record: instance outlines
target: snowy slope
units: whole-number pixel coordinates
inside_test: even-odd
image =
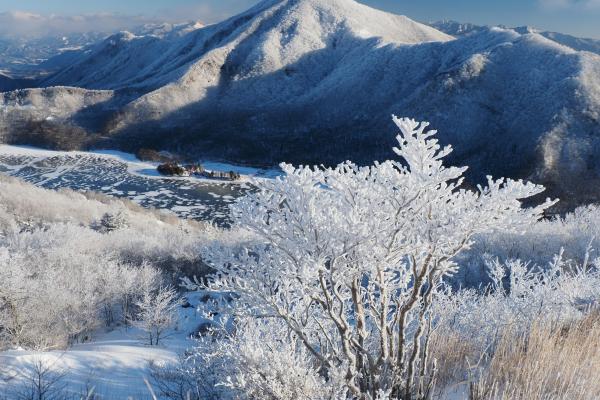
[[[46,92],[21,91],[19,95],[5,95],[5,107],[12,107],[13,113],[0,113],[0,136],[19,137],[18,122],[28,118],[55,118],[53,124],[63,123],[84,131],[87,144],[95,142],[105,146],[165,148],[192,154],[265,164],[285,160],[301,163],[334,163],[349,158],[361,163],[390,157],[394,134],[390,113],[430,120],[439,131],[442,142],[455,144],[454,162],[471,165],[470,179],[479,180],[487,174],[532,178],[550,185],[555,193],[577,202],[596,197],[594,185],[581,185],[584,179],[600,180],[600,164],[596,155],[600,145],[600,55],[579,51],[553,41],[536,32],[497,28],[480,29],[456,38],[406,18],[373,9],[352,0],[266,0],[245,12],[226,21],[166,38],[121,33],[98,45],[74,66],[53,77],[47,84],[75,85],[90,89],[107,89],[88,94],[82,89],[68,95],[72,108],[56,116],[48,111],[55,102]],[[40,98],[33,109],[20,98]],[[72,97],[87,96],[89,105]],[[53,96],[69,89],[56,88]],[[456,32],[466,32],[469,27],[462,26]]]
[[[80,59],[89,54],[96,45],[114,33],[108,26],[106,31],[94,31],[78,33],[52,33],[41,35],[26,36],[18,34],[0,35],[0,70],[5,70],[17,77],[33,77],[42,78],[63,68],[76,64]],[[132,33],[138,36],[153,36],[159,38],[165,38],[179,36],[203,26],[197,22],[175,24],[171,23],[149,23],[131,29]]]
[[[0,352],[0,359],[6,376],[15,378],[0,383],[0,391],[7,396],[16,396],[27,388],[28,381],[39,364],[54,371],[55,376],[65,374],[60,383],[64,397],[85,398],[93,390],[94,398],[103,399],[124,399],[128,398],[143,399],[151,399],[151,394],[145,384],[144,379],[150,379],[149,362],[164,364],[175,363],[181,353],[169,348],[144,346],[140,338],[141,332],[128,332],[123,330],[109,333],[89,343],[76,345],[67,351],[37,352],[18,350]]]
[[[537,33],[549,39],[578,51],[586,51],[593,52],[600,55],[600,39],[581,38],[556,32],[544,31],[540,31],[534,28],[528,27],[518,27],[514,29],[521,33]]]
[[[188,122],[189,116],[185,107],[199,103],[201,108],[222,107],[230,110],[256,102],[258,97],[260,107],[268,107],[285,102],[305,102],[297,96],[305,95],[330,76],[342,72],[348,81],[358,78],[344,70],[344,65],[370,56],[371,50],[383,47],[453,40],[450,36],[404,17],[372,9],[352,0],[270,0],[261,3],[247,12],[214,26],[209,27],[186,39],[192,39],[194,46],[185,44],[184,49],[193,48],[189,53],[176,49],[176,54],[183,54],[186,61],[200,47],[202,52],[189,63],[170,61],[175,58],[168,54],[169,61],[161,71],[154,74],[152,79],[158,80],[166,70],[169,83],[134,102],[123,110],[123,116],[117,126],[147,119],[155,119],[174,112]],[[180,64],[184,66],[171,72],[167,67]],[[230,97],[226,93],[231,89],[240,92]]]

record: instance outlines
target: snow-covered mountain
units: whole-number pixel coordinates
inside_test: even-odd
[[[160,37],[122,33],[106,39],[45,82],[47,86],[63,85],[50,89],[23,90],[0,95],[0,114],[0,139],[19,141],[25,129],[30,140],[32,127],[45,139],[64,125],[69,133],[45,142],[63,144],[69,138],[78,143],[107,146],[165,148],[191,154],[268,164],[280,160],[308,163],[330,163],[349,158],[361,162],[390,157],[394,134],[390,113],[430,120],[440,131],[441,141],[455,145],[454,162],[472,165],[470,179],[480,180],[487,174],[526,177],[552,186],[563,197],[576,196],[578,201],[597,194],[592,185],[581,185],[584,180],[600,177],[600,56],[587,52],[579,52],[536,33],[497,28],[482,29],[457,38],[404,17],[372,9],[353,0],[267,0],[224,22],[172,36]],[[80,89],[62,88],[77,85]]]
[[[31,37],[20,35],[0,36],[0,70],[4,70],[14,75],[24,76],[35,75],[44,75],[65,67],[71,65],[73,60],[82,58],[93,50],[94,46],[111,35],[110,31],[99,32],[95,31],[88,32],[40,35]],[[197,22],[175,24],[171,23],[148,23],[137,27],[131,30],[132,34],[139,36],[149,36],[159,39],[179,36],[203,26]]]
[[[42,81],[42,86],[57,86],[64,85],[98,89],[116,89],[134,86],[145,80],[144,73],[151,66],[160,62],[164,61],[163,55],[170,52],[171,48],[184,36],[202,27],[200,23],[149,25],[144,25],[133,33],[125,31],[117,33],[94,45],[85,48],[75,53],[66,53],[50,59],[41,66],[45,68],[60,69],[57,73]],[[147,76],[151,76],[155,70],[151,68]]]
[[[456,21],[450,20],[439,20],[441,21],[432,22],[428,24],[436,29],[448,34],[456,37],[468,35],[473,33],[478,32],[488,27],[485,26],[469,23],[464,23]]]
[[[529,26],[511,28],[521,34],[538,34],[560,44],[567,46],[575,50],[593,52],[600,55],[600,40],[588,38],[581,38],[570,35],[548,31],[542,31]],[[463,23],[450,20],[443,20],[429,24],[433,27],[448,34],[458,37],[468,35],[490,29],[492,27],[467,23]],[[509,29],[505,26],[497,26],[502,29]]]
[[[222,23],[199,30],[195,30],[186,35],[172,35],[163,38],[152,35],[138,36],[128,33],[114,35],[98,45],[77,63],[46,81],[45,85],[65,85],[104,89],[137,88],[153,88],[167,85],[186,75],[192,79],[206,60],[218,54],[224,58],[230,53],[240,53],[242,46],[245,51],[251,51],[255,58],[248,67],[258,73],[280,69],[305,54],[325,48],[331,43],[346,39],[346,44],[354,38],[372,38],[381,37],[391,43],[417,43],[425,41],[448,40],[449,36],[403,17],[374,10],[353,1],[343,0],[330,0],[298,1],[265,1],[247,12]]]
[[[578,51],[586,51],[593,52],[600,55],[600,39],[581,38],[570,35],[555,32],[545,31],[540,31],[531,27],[526,26],[524,27],[518,27],[513,29],[522,34],[536,33],[549,39]]]

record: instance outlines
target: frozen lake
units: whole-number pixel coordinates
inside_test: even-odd
[[[113,151],[87,152],[65,152],[51,151],[27,147],[0,145],[0,173],[18,177],[33,184],[52,189],[65,188],[94,191],[117,197],[126,197],[143,206],[170,210],[181,217],[223,224],[227,222],[229,205],[236,199],[252,188],[249,179],[273,176],[274,171],[232,166],[219,163],[205,163],[206,168],[225,171],[236,170],[244,176],[240,182],[225,182],[192,177],[164,177],[158,176],[155,169],[157,164],[142,162],[130,154]]]

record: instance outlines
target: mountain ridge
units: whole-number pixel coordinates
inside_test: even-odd
[[[578,51],[587,51],[600,54],[600,39],[583,38],[556,32],[540,30],[530,26],[508,27],[500,24],[499,27],[503,29],[511,29],[521,34],[528,34],[535,33],[555,42],[566,46]],[[427,24],[441,31],[454,36],[464,36],[487,29],[493,28],[493,26],[481,25],[466,23],[450,20],[442,20]]]

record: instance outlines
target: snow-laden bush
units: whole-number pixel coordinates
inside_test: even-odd
[[[320,400],[345,398],[346,390],[344,375],[333,375],[338,371],[332,370],[325,374],[321,373],[318,362],[304,344],[283,325],[272,319],[249,319],[245,318],[237,323],[233,333],[221,326],[216,326],[208,335],[201,337],[197,348],[184,364],[188,377],[193,378],[197,388],[212,382],[213,387],[205,394],[221,399],[249,398],[264,399],[303,399]]]
[[[126,228],[128,225],[127,219],[123,213],[121,212],[115,214],[105,213],[100,220],[98,225],[98,229],[103,232],[111,232],[122,229]]]
[[[117,258],[123,262],[134,264],[151,263],[175,280],[184,275],[204,275],[208,267],[202,262],[200,251],[202,244],[210,240],[218,240],[228,245],[235,246],[250,239],[249,234],[238,229],[225,231],[210,225],[190,220],[183,220],[167,212],[145,209],[128,200],[115,198],[92,192],[76,192],[65,188],[57,191],[40,188],[13,178],[0,175],[0,247],[4,239],[12,241],[22,233],[38,231],[36,238],[46,235],[45,242],[58,250],[64,246]],[[103,218],[106,225],[116,225],[106,230],[102,225]],[[70,226],[93,229],[78,231]],[[107,234],[95,236],[93,230]],[[72,232],[81,232],[81,238]]]
[[[488,272],[492,283],[482,289],[466,289],[455,291],[448,288],[438,293],[432,312],[437,317],[436,324],[443,331],[454,331],[472,346],[483,349],[493,345],[503,328],[510,325],[517,327],[514,332],[526,332],[531,326],[532,321],[545,320],[564,323],[576,320],[591,310],[600,309],[600,259],[591,260],[585,257],[588,261],[584,266],[573,261],[564,259],[563,253],[559,253],[548,265],[540,266],[518,260],[508,260],[502,263],[498,259],[488,260]]]
[[[282,332],[279,358],[306,357],[300,368],[316,382],[337,382],[342,377],[343,386],[334,388],[359,399],[394,398],[426,398],[431,392],[436,368],[429,361],[428,340],[434,295],[443,278],[456,272],[456,257],[472,245],[475,235],[493,231],[521,231],[538,220],[551,202],[524,209],[519,201],[542,192],[543,187],[520,181],[488,178],[488,185],[475,192],[461,189],[463,168],[444,167],[442,161],[452,148],[440,148],[433,132],[426,132],[427,123],[393,118],[401,131],[395,151],[404,161],[389,161],[362,168],[346,161],[335,168],[292,167],[283,163],[284,177],[258,183],[259,190],[236,202],[232,214],[235,223],[251,231],[260,239],[238,252],[217,243],[204,252],[215,272],[202,289],[236,294],[227,311],[236,316],[238,326],[258,326],[248,321],[263,319],[270,332]],[[259,378],[267,372],[253,369],[259,363],[247,362],[239,363],[241,368],[230,381],[236,387],[246,383],[245,391],[265,394],[272,390],[271,398],[298,398],[294,390],[262,387]],[[223,347],[223,358],[252,358],[252,354],[240,354],[236,347]],[[256,357],[269,353],[258,340]],[[261,336],[257,327],[248,336]],[[329,390],[322,386],[321,394],[326,398]]]
[[[544,268],[552,264],[555,255],[562,252],[562,258],[578,264],[586,263],[595,258],[597,249],[600,249],[600,205],[589,205],[579,207],[572,212],[565,215],[544,219],[528,227],[520,234],[516,234],[508,232],[495,232],[478,235],[472,248],[463,254],[458,261],[461,267],[460,272],[452,279],[455,283],[472,287],[492,283],[487,274],[489,259],[510,260],[521,260],[528,264],[530,270],[533,266]]]
[[[581,264],[563,258],[563,253],[558,253],[550,264],[541,266],[517,260],[501,262],[496,259],[487,260],[491,284],[479,289],[466,289],[454,291],[449,288],[438,292],[432,309],[433,329],[431,342],[432,356],[439,361],[438,387],[442,389],[469,381],[474,399],[514,399],[541,398],[564,399],[571,398],[596,399],[599,387],[593,379],[589,379],[599,360],[599,353],[594,351],[600,344],[599,338],[580,334],[586,321],[594,321],[593,326],[587,328],[597,331],[600,306],[600,272],[597,261],[583,255],[588,262]],[[588,347],[583,351],[575,350],[579,347]]]
[[[141,295],[141,287],[148,286],[157,287],[163,283],[164,273],[150,263],[157,264],[165,257],[171,257],[173,248],[169,241],[163,241],[148,231],[142,232],[121,230],[104,234],[87,227],[60,223],[54,223],[28,231],[13,231],[0,239],[0,346],[17,346],[40,349],[65,346],[84,339],[100,326],[110,326],[116,323],[126,323],[133,314],[134,303]],[[145,244],[136,247],[135,243]]]
[[[201,274],[203,270],[189,267],[186,271],[177,271],[177,263],[184,260],[193,265],[200,262],[198,246],[198,236],[175,227],[166,226],[162,229],[139,231],[129,228],[103,233],[87,227],[60,223],[54,223],[28,231],[13,231],[0,238],[0,347],[13,346],[41,349],[53,347],[62,347],[87,337],[98,327],[124,323],[137,318],[138,306],[136,302],[179,275],[185,273]],[[171,238],[162,238],[165,233],[170,234]]]

